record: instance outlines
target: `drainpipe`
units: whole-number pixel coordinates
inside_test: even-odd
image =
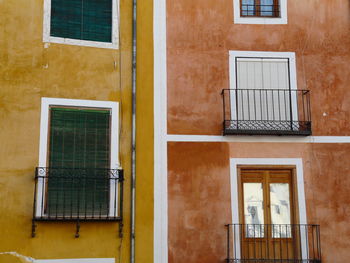
[[[136,28],[137,14],[137,0],[133,0],[133,11],[132,34],[132,149],[131,180],[131,229],[130,233],[131,237],[131,241],[130,262],[133,263],[135,262],[135,224],[136,190],[136,42],[137,32]]]

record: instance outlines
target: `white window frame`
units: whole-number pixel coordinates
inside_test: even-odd
[[[237,24],[262,24],[266,25],[271,24],[288,24],[288,20],[287,15],[288,12],[287,7],[288,3],[286,2],[289,0],[279,0],[280,2],[280,17],[273,17],[269,18],[263,17],[242,17],[240,12],[241,8],[240,4],[240,0],[233,0],[234,2],[234,23]]]
[[[253,165],[278,166],[283,165],[294,166],[296,170],[296,177],[298,205],[299,215],[298,213],[299,220],[299,224],[307,224],[306,204],[305,197],[304,179],[303,168],[303,160],[300,158],[231,158],[230,161],[231,200],[232,222],[234,224],[240,224],[239,215],[239,207],[238,184],[238,165]],[[302,230],[303,234],[301,235],[302,253],[302,259],[307,259],[308,251],[307,253],[306,241],[307,233],[303,228]],[[235,257],[239,259],[241,258],[240,243],[240,236],[237,232],[235,237],[234,237],[236,245],[236,253]]]
[[[236,82],[236,64],[235,62],[237,57],[250,58],[268,58],[285,59],[289,59],[289,70],[290,90],[297,90],[297,84],[296,63],[295,52],[271,52],[249,51],[229,51],[229,75],[230,89],[237,89]],[[293,120],[297,121],[299,119],[294,119],[298,117],[298,113],[297,100],[296,96],[292,96],[292,103]],[[236,115],[236,106],[233,102],[231,105],[231,119],[235,120],[234,119]],[[231,101],[235,101],[235,92],[231,92]]]
[[[111,109],[111,134],[110,165],[110,169],[116,169],[120,168],[119,157],[119,102],[105,101],[83,100],[54,98],[47,98],[43,97],[41,101],[41,112],[40,131],[39,154],[39,160],[38,167],[46,167],[47,165],[48,152],[49,124],[50,106],[64,106]],[[41,204],[45,202],[45,183],[43,178],[39,178],[37,184],[36,204],[35,217],[40,217],[44,215]],[[109,215],[112,217],[118,214],[118,200],[114,197],[118,196],[118,190],[115,180],[111,180],[110,185]]]
[[[112,42],[103,42],[84,40],[75,39],[58,37],[54,37],[50,35],[51,21],[51,0],[44,0],[44,10],[43,33],[43,42],[48,43],[55,43],[73,45],[83,46],[90,47],[94,47],[112,49],[118,49],[119,45],[119,0],[112,0]]]

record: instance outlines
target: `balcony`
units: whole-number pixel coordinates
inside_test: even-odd
[[[310,91],[306,90],[260,89],[222,89],[223,107],[223,116],[224,120],[223,127],[223,135],[296,135],[307,136],[312,134],[311,125]]]
[[[68,168],[57,168],[37,167],[35,174],[35,188],[33,218],[34,221],[122,221],[123,192],[123,170],[114,169]]]
[[[226,263],[272,263],[276,262],[291,263],[321,263],[320,225],[311,225],[295,224],[291,225],[281,224],[268,225],[258,224],[245,225],[241,224],[231,224],[226,225],[227,231],[227,254]]]

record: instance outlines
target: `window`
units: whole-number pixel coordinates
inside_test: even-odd
[[[44,42],[50,42],[97,47],[112,48],[117,48],[118,36],[118,23],[117,10],[118,0],[45,0],[44,9]]]
[[[238,262],[248,261],[271,262],[288,262],[292,261],[305,262],[319,261],[321,257],[320,248],[320,230],[318,225],[307,224],[303,172],[303,160],[298,158],[234,158],[230,160],[231,174],[231,192],[232,224],[227,225],[227,261]]]
[[[234,0],[234,22],[237,24],[287,24],[287,0]]]
[[[118,194],[118,183],[121,179],[119,170],[118,153],[118,104],[114,102],[90,101],[43,98],[42,105],[39,164],[37,169],[36,206],[36,217],[45,218],[65,219],[70,218],[99,219],[109,217],[114,218],[118,216],[117,210]]]
[[[258,17],[280,17],[280,9],[279,0],[241,0],[241,16],[242,16],[251,17],[249,16]]]
[[[268,230],[272,233],[266,233],[275,238],[291,238],[291,224],[294,224],[293,215],[294,209],[292,192],[292,171],[284,169],[272,169],[268,170],[258,169],[241,169],[241,195],[242,193],[241,204],[242,222],[247,226],[245,230],[245,238],[264,238],[267,230],[264,226],[275,226]]]
[[[301,246],[297,246],[299,238],[299,230],[296,224],[294,216],[296,210],[293,195],[292,169],[278,169],[240,168],[240,213],[243,226],[240,230],[242,234],[241,248],[243,258],[262,259],[284,259],[291,260],[300,257],[301,251],[296,250]]]
[[[310,93],[306,90],[298,90],[296,84],[296,73],[295,54],[287,52],[262,52],[230,51],[230,88],[223,91],[225,123],[225,127],[224,134],[244,134],[277,135],[311,135],[310,99]]]

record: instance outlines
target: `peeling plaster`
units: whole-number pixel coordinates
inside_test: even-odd
[[[16,252],[0,252],[0,255],[10,255],[18,258],[22,261],[20,262],[35,262],[35,259],[32,258],[27,256],[22,255]]]

